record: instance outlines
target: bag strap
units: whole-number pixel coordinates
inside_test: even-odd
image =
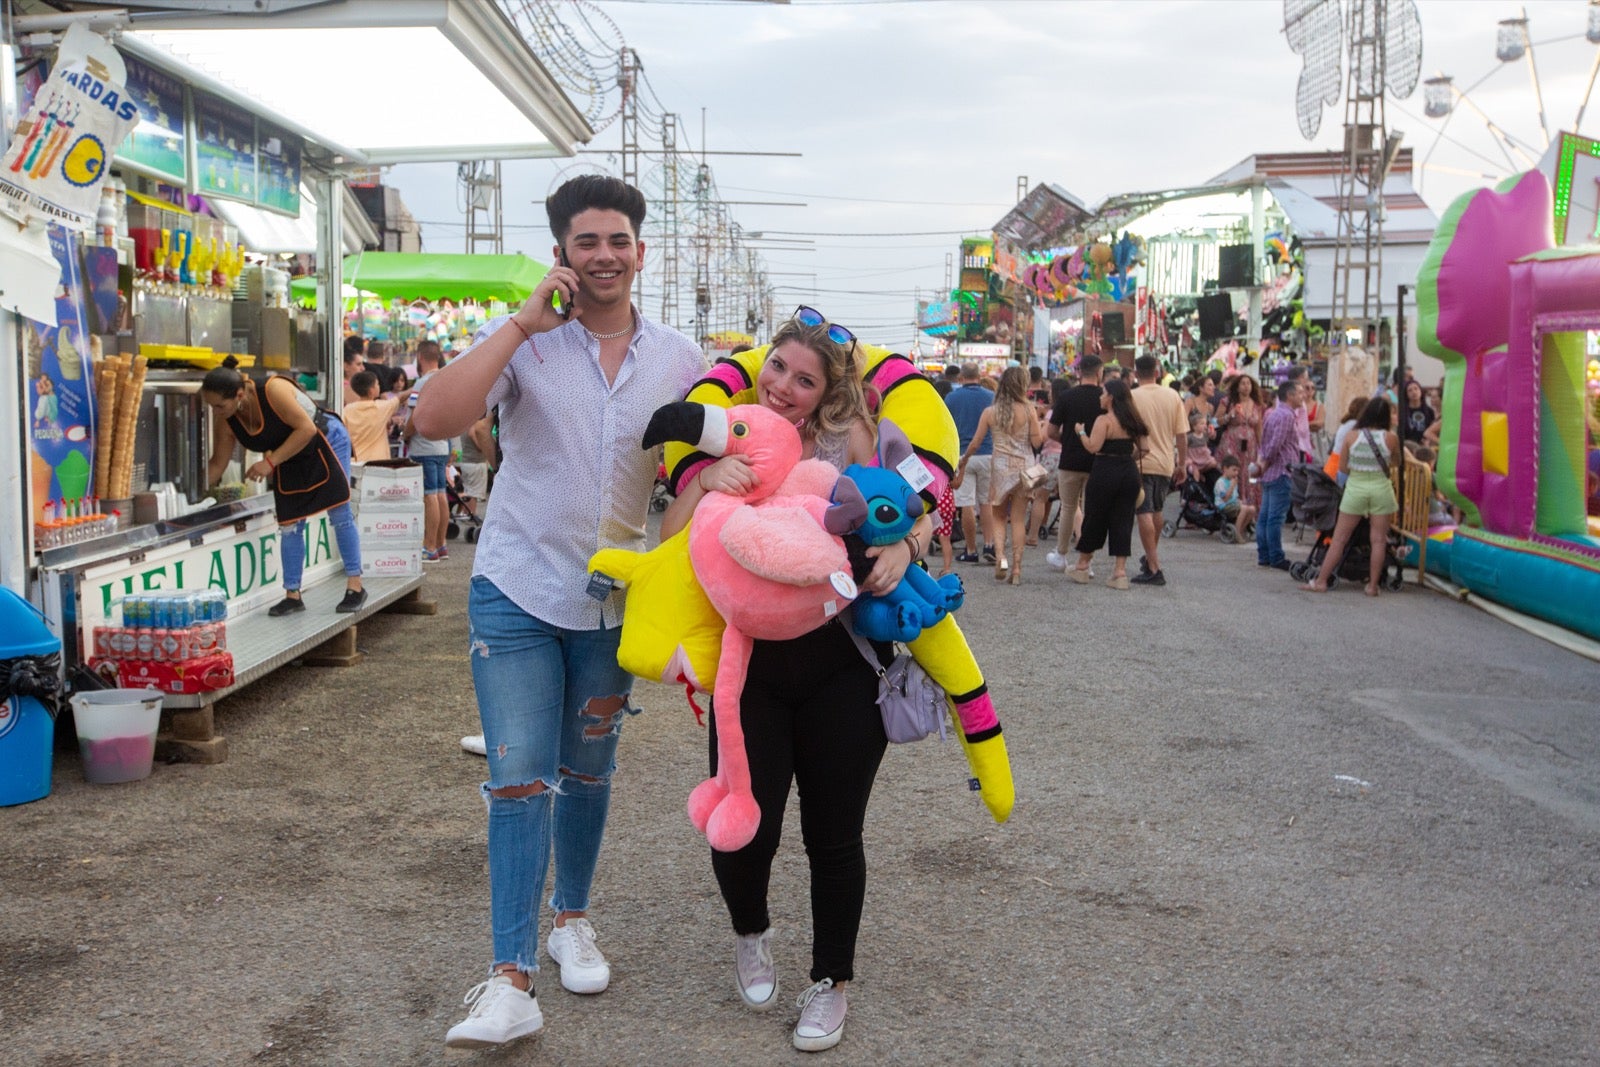
[[[860,653],[881,680],[886,677],[886,670],[879,661],[877,656],[869,641],[855,632],[853,625],[853,615],[848,609],[839,617],[839,624],[845,628]]]
[[[1381,470],[1386,478],[1392,477],[1387,460],[1377,443],[1373,438],[1369,428],[1362,428],[1363,436],[1371,448],[1380,465]]]

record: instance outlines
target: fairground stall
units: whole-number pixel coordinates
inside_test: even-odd
[[[1126,364],[1132,356],[1152,351],[1182,370],[1220,359],[1227,369],[1259,374],[1262,366],[1286,357],[1315,360],[1343,347],[1347,337],[1329,337],[1338,218],[1338,152],[1254,154],[1200,186],[1114,195],[1089,210],[1058,185],[1039,185],[995,226],[994,265],[1001,287],[1016,285],[1018,307],[1033,301],[1034,357],[1047,350],[1054,366],[1085,350]],[[1394,287],[1414,279],[1437,220],[1411,187],[1411,151],[1400,150],[1384,184],[1383,289],[1391,297],[1382,319],[1395,320]],[[1442,370],[1431,358],[1417,370],[1424,382],[1436,381]],[[1357,376],[1375,386],[1379,359],[1375,355]],[[1382,354],[1394,347],[1391,326],[1370,346]],[[1339,375],[1330,375],[1330,391],[1337,392]]]
[[[1060,186],[1043,182],[1027,192],[993,229],[992,289],[1010,309],[1015,332],[1013,344],[1027,353],[1029,363],[1053,374],[1069,366],[1085,343],[1085,325],[1090,329],[1090,340],[1099,344],[1099,321],[1091,317],[1085,322],[1083,306],[1060,285],[1039,276],[1060,258],[1062,268],[1084,239],[1084,229],[1093,215],[1084,203]],[[1026,179],[1019,179],[1019,193],[1026,186]],[[1112,342],[1120,343],[1120,334]]]
[[[345,287],[342,298],[345,330],[353,334],[390,342],[403,352],[425,338],[439,343],[445,351],[461,350],[487,319],[518,309],[548,272],[548,267],[522,254],[475,254],[360,252],[346,257],[343,264]],[[297,278],[290,283],[291,296],[298,306],[314,308],[319,304],[315,278]]]
[[[1202,366],[1215,359],[1250,374],[1291,361],[1311,361],[1318,377],[1327,379],[1327,405],[1339,410],[1347,396],[1369,393],[1376,387],[1380,366],[1393,362],[1397,316],[1396,286],[1414,281],[1437,220],[1411,186],[1411,151],[1400,150],[1385,181],[1381,289],[1386,295],[1378,337],[1364,338],[1332,332],[1335,251],[1338,243],[1339,154],[1323,152],[1254,154],[1200,187],[1113,196],[1097,208],[1097,220],[1110,241],[1135,240],[1137,345],[1175,355],[1178,367]],[[1415,369],[1426,385],[1437,381],[1443,369],[1431,359]]]
[[[991,236],[963,238],[960,250],[960,269],[948,298],[918,302],[918,330],[929,339],[941,368],[945,361],[977,362],[981,374],[997,376],[1011,359],[1026,360],[1031,336],[1031,322],[1019,330],[1016,308],[1005,297],[1005,281],[994,271],[995,239]]]
[[[292,308],[281,246],[259,235],[290,228],[315,247],[320,307],[338,309],[346,238],[344,170],[399,162],[567,155],[592,132],[495,5],[448,0],[402,4],[334,2],[268,16],[194,15],[187,10],[38,15],[8,1],[1,92],[7,117],[3,212],[18,224],[1,228],[0,366],[13,368],[0,383],[0,482],[10,506],[0,511],[0,582],[40,608],[62,643],[63,673],[89,684],[78,668],[96,668],[126,686],[154,685],[166,692],[166,741],[182,756],[219,761],[227,751],[210,718],[214,700],[293,659],[354,662],[354,623],[402,600],[419,608],[420,567],[363,575],[369,598],[359,613],[335,615],[344,566],[324,515],[306,533],[305,612],[269,619],[263,609],[281,597],[281,545],[271,497],[239,478],[257,457],[238,453],[218,485],[207,485],[212,416],[198,395],[202,375],[231,352],[248,371],[290,374],[323,408],[338,411],[341,314]],[[383,521],[383,503],[362,508],[363,558],[396,558],[379,539],[400,530],[420,540],[419,524]],[[413,471],[395,470],[360,488],[387,503],[421,486]],[[376,50],[400,73],[427,64],[433,78],[386,76],[348,58]],[[86,115],[109,111],[112,125],[89,131]],[[316,69],[315,78],[285,77],[283,71]]]

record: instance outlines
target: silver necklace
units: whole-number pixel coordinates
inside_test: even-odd
[[[635,323],[630,319],[630,325],[623,329],[615,332],[602,334],[585,328],[592,338],[598,341],[604,340],[615,339],[626,335],[632,332],[635,328]]]

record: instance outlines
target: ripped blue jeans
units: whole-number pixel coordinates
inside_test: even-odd
[[[482,788],[488,804],[488,841],[494,964],[514,963],[523,972],[537,971],[539,903],[553,851],[556,868],[550,907],[557,911],[586,911],[606,821],[617,746],[632,678],[616,664],[621,629],[569,630],[548,624],[519,608],[485,576],[473,576],[469,593],[470,661],[485,739],[490,779]],[[544,789],[525,796],[495,796],[492,791],[538,784]]]

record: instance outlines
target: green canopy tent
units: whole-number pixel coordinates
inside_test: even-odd
[[[441,300],[486,302],[495,298],[515,307],[527,299],[548,271],[548,267],[524,255],[365,252],[345,257],[343,264],[344,282],[383,300]],[[315,304],[316,290],[314,277],[296,278],[290,285],[295,300]]]

